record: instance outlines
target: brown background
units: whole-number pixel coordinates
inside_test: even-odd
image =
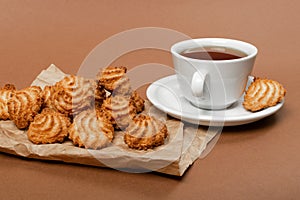
[[[259,122],[243,126],[224,128],[218,143],[210,154],[203,159],[196,161],[183,178],[175,178],[151,173],[147,174],[129,174],[113,170],[49,162],[28,160],[0,153],[0,199],[136,199],[279,199],[299,199],[300,195],[299,113],[300,85],[299,79],[300,73],[300,26],[299,1],[261,0],[243,1],[234,0],[222,1],[203,0],[193,1],[174,0],[160,1],[120,1],[112,0],[102,1],[54,0],[48,1],[0,0],[0,56],[1,64],[0,83],[13,82],[20,88],[29,85],[39,72],[53,62],[67,73],[76,73],[85,57],[96,45],[114,34],[137,27],[162,27],[176,30],[193,37],[227,37],[249,41],[257,46],[259,51],[253,75],[271,78],[281,82],[288,89],[285,105],[278,113]],[[161,63],[172,66],[170,53],[147,50],[130,55],[118,62],[131,67],[150,62]]]

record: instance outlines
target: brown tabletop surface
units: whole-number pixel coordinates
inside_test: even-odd
[[[213,1],[209,0],[191,1],[170,0],[162,1],[138,1],[104,0],[70,1],[64,0],[42,1],[1,0],[0,27],[0,58],[1,62],[0,85],[10,82],[21,88],[29,85],[41,70],[53,63],[68,73],[76,74],[85,57],[96,45],[115,34],[135,28],[144,27],[155,27],[166,28],[183,33],[193,38],[208,37],[220,37],[240,39],[254,44],[260,49],[252,75],[270,78],[282,83],[288,91],[283,108],[275,114],[252,124],[224,128],[218,142],[208,156],[195,162],[181,179],[154,173],[140,174],[132,174],[109,169],[25,159],[0,152],[0,199],[173,199],[300,199],[300,193],[300,139],[299,128],[300,70],[300,30],[299,15],[300,0],[264,0],[241,1],[235,0]],[[160,63],[172,67],[171,56],[169,52],[148,49],[134,52],[120,58],[116,62],[131,68],[146,63]]]

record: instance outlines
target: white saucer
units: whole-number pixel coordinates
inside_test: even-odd
[[[283,105],[285,101],[283,101],[275,106],[265,109],[261,111],[252,113],[244,109],[242,105],[243,97],[240,98],[239,101],[230,107],[224,110],[207,110],[198,108],[194,106],[184,98],[181,93],[177,80],[176,75],[171,75],[156,81],[149,86],[147,90],[147,96],[153,105],[159,109],[174,117],[194,124],[198,124],[208,126],[232,126],[245,124],[250,123],[271,115],[278,111]],[[248,86],[252,81],[253,77],[249,77]]]

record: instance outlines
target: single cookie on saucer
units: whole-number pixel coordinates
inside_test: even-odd
[[[258,78],[256,77],[248,88],[245,94],[243,104],[244,108],[250,111],[255,112],[275,105],[282,101],[286,93],[286,91],[282,85],[276,81],[267,79]]]

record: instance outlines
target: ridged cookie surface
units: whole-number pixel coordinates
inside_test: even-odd
[[[255,78],[254,80],[248,88],[245,94],[244,99],[243,105],[245,109],[246,109],[253,112],[257,111],[273,106],[282,101],[286,93],[286,91],[282,85],[276,81],[267,79]]]
[[[10,117],[8,110],[8,102],[12,95],[13,91],[15,91],[15,86],[11,84],[7,84],[2,88],[0,90],[0,120],[5,120],[9,119],[9,115]]]
[[[43,99],[43,107],[50,108],[52,108],[52,99],[51,99],[55,91],[55,87],[53,86],[45,86],[43,90],[41,95]]]
[[[127,69],[126,67],[116,67],[111,66],[104,68],[97,77],[98,77],[99,81],[100,84],[104,86],[106,90],[110,91],[113,95],[117,95],[121,94],[123,95],[129,93],[131,89],[129,79],[126,75]]]
[[[51,99],[52,107],[61,113],[69,115],[75,115],[87,108],[91,107],[94,99],[94,86],[92,81],[78,76],[71,75],[66,77],[60,81],[56,83],[55,87],[55,91]]]
[[[145,104],[144,106],[145,100],[142,98],[141,97],[138,93],[137,91],[133,91],[131,94],[131,100],[133,103],[133,104],[136,108],[137,113],[139,113],[143,111],[145,106]]]
[[[168,134],[167,128],[165,124],[161,121],[153,117],[147,115],[141,114],[139,115],[133,119],[132,123],[126,128],[126,132],[124,136],[124,141],[128,146],[129,147],[134,149],[143,150],[151,149],[158,146],[163,145],[164,143],[165,138],[167,138]]]
[[[30,123],[31,122],[32,122],[36,114],[40,111],[43,101],[41,97],[41,95],[42,89],[38,86],[31,86],[24,89],[13,92],[11,98],[8,102],[8,110],[10,115],[10,119],[14,122],[19,129],[23,129],[28,127]]]
[[[30,125],[27,132],[28,139],[35,144],[45,144],[60,143],[64,141],[64,140],[68,135],[68,128],[70,125],[70,119],[64,115],[53,110],[48,108],[45,108],[42,112],[41,114],[36,115],[33,121]]]
[[[117,129],[125,129],[129,124],[132,120],[132,118],[136,115],[137,111],[135,106],[129,96],[110,96],[103,102],[102,107],[103,112],[106,112],[110,117],[112,121],[112,122]]]
[[[106,120],[106,118],[99,118],[94,110],[85,110],[79,114],[75,117],[73,123],[69,129],[69,139],[72,140],[73,144],[78,146],[83,147],[90,149],[100,149],[105,147],[110,144],[113,138],[114,130],[112,125],[110,121]]]

